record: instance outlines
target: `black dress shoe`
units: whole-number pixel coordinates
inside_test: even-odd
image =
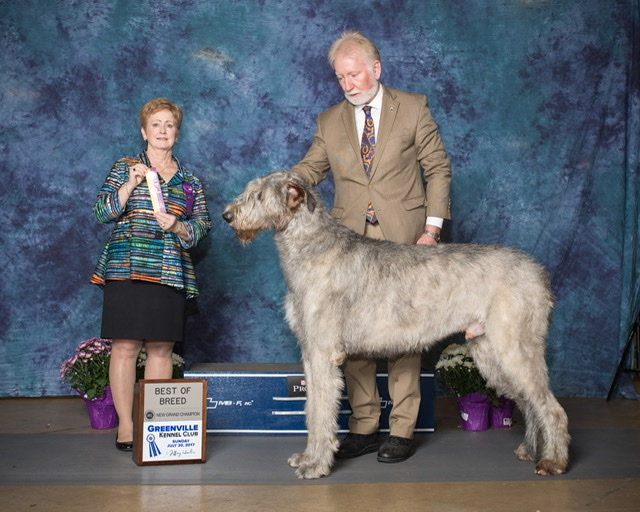
[[[118,450],[126,452],[132,452],[133,444],[133,442],[119,442],[117,439],[117,434],[116,437],[115,445]]]
[[[349,433],[341,442],[339,449],[336,455],[336,459],[348,459],[358,457],[365,454],[374,452],[378,450],[380,445],[377,433],[365,435]]]
[[[377,460],[380,462],[389,463],[398,463],[406,460],[415,453],[415,446],[413,440],[395,436],[389,436],[388,440],[381,446],[378,452]]]

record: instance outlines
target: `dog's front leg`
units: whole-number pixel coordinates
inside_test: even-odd
[[[319,354],[305,354],[303,349],[303,360],[305,376],[307,383],[307,399],[305,409],[308,434],[307,445],[304,452],[293,454],[288,460],[289,465],[295,468],[298,478],[311,479],[318,478],[329,475],[334,461],[334,456],[338,448],[337,432],[338,428],[337,417],[339,410],[341,392],[343,388],[343,381],[340,368],[336,367],[330,356]]]

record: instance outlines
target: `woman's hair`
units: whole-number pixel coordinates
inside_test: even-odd
[[[327,55],[329,63],[333,68],[337,54],[343,52],[347,54],[353,53],[356,48],[362,50],[363,54],[373,62],[377,60],[381,62],[380,54],[375,44],[361,32],[354,30],[350,30],[342,33],[338,39],[331,45]]]
[[[155,98],[145,104],[140,111],[140,119],[141,127],[145,127],[148,120],[151,115],[162,110],[168,110],[173,114],[178,132],[180,129],[183,117],[182,110],[179,105],[165,98]]]

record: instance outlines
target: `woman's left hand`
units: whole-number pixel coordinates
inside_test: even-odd
[[[176,232],[179,226],[178,223],[178,219],[174,215],[167,213],[159,212],[155,212],[155,216],[161,228],[165,231],[170,232]]]

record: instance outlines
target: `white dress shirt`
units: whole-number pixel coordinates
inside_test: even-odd
[[[374,124],[376,142],[377,144],[378,131],[380,124],[380,122],[383,94],[383,88],[380,87],[375,97],[368,104],[371,108],[371,113]],[[358,137],[358,141],[362,141],[362,134],[364,130],[365,120],[365,115],[362,104],[359,106],[354,106],[355,117],[356,121],[356,126]],[[426,224],[435,226],[442,228],[444,219],[436,217],[427,217]]]

